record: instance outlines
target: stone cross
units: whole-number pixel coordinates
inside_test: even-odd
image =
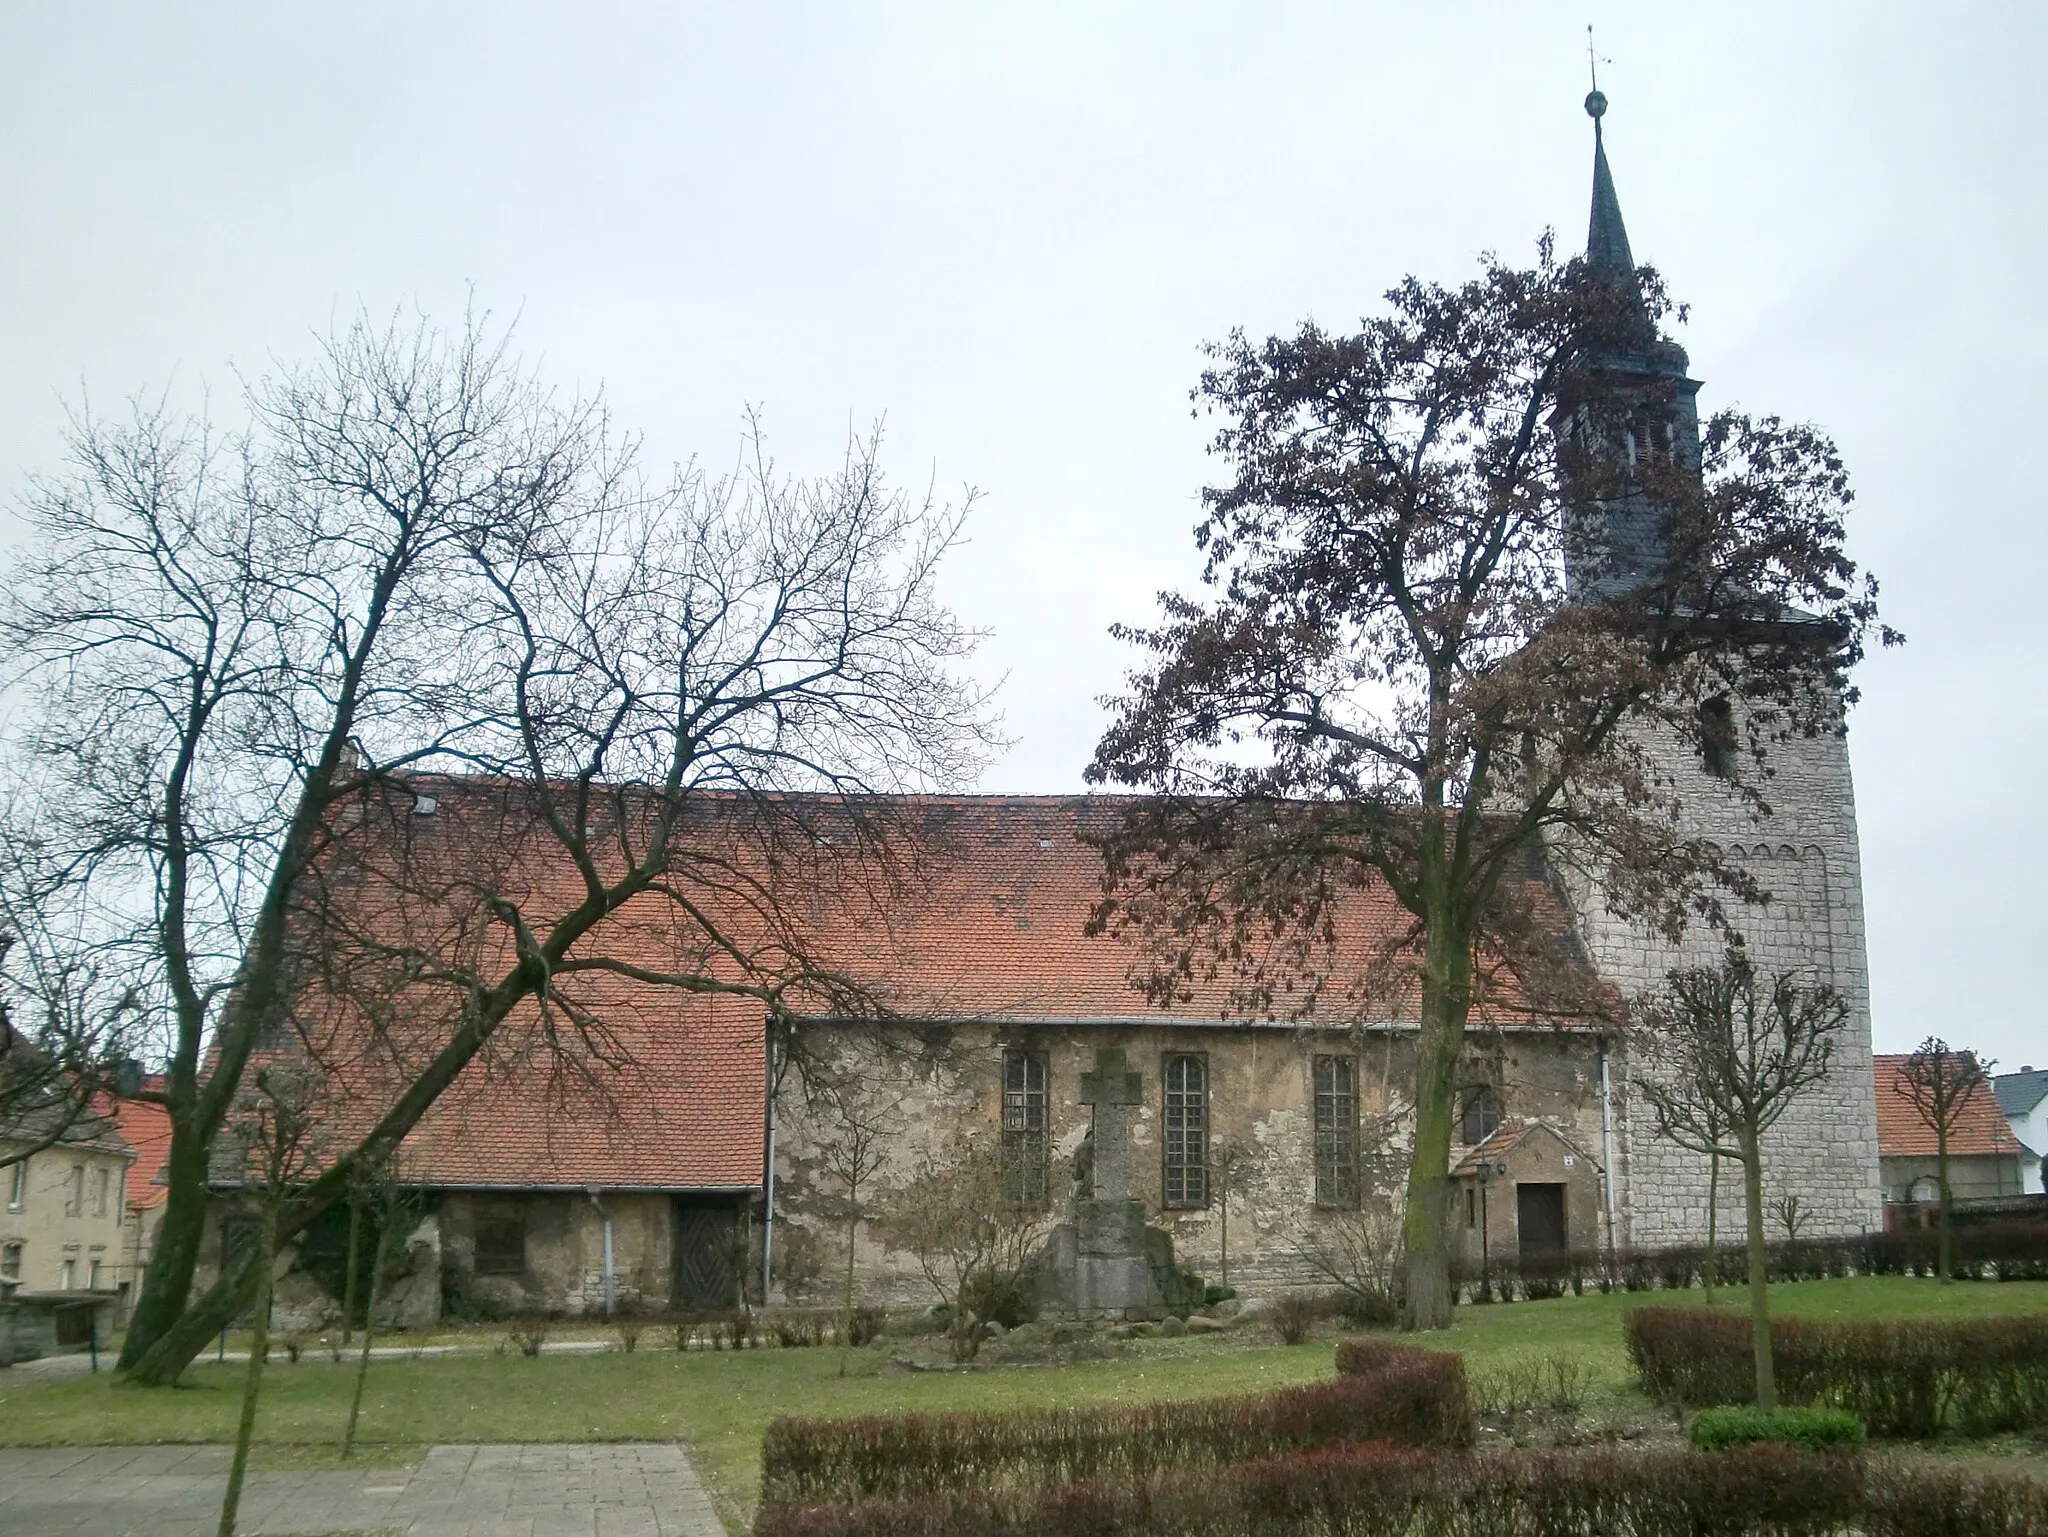
[[[1093,1107],[1093,1199],[1105,1202],[1126,1201],[1130,1197],[1129,1167],[1130,1108],[1142,1103],[1143,1087],[1141,1075],[1127,1067],[1122,1048],[1101,1046],[1096,1053],[1096,1070],[1081,1076],[1079,1102]]]

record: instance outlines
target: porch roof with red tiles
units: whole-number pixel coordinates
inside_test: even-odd
[[[1119,802],[1107,797],[910,797],[884,804],[918,834],[919,876],[902,897],[886,903],[846,903],[789,892],[814,953],[869,989],[883,1008],[903,1018],[1068,1023],[1253,1024],[1233,1003],[1230,979],[1195,980],[1184,999],[1156,1009],[1129,979],[1135,951],[1113,939],[1085,935],[1086,918],[1101,892],[1101,857],[1082,835],[1117,813]],[[567,1075],[547,1054],[522,1048],[535,1040],[532,1015],[508,1023],[504,1045],[466,1070],[428,1113],[406,1145],[403,1178],[427,1185],[476,1188],[745,1189],[760,1185],[765,1138],[766,1009],[752,997],[689,995],[622,977],[604,977],[587,990],[626,1065]],[[1410,921],[1386,892],[1367,888],[1348,896],[1337,911],[1338,956],[1356,958],[1404,935]],[[602,951],[651,970],[673,966],[657,925],[622,922],[602,940]],[[1390,1016],[1360,1020],[1355,1003],[1297,1011],[1283,995],[1271,1010],[1275,1024],[1399,1025],[1414,1012],[1396,1004]],[[437,815],[415,827],[421,838],[462,838],[461,803],[481,784],[436,779]],[[522,883],[567,902],[577,876],[565,857],[520,870]],[[1557,945],[1568,945],[1568,919],[1547,883],[1537,880],[1533,903]],[[1510,996],[1489,1012],[1495,1024],[1519,1022]]]

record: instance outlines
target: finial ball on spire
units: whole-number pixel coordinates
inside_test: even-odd
[[[1597,120],[1603,117],[1607,109],[1608,103],[1606,96],[1595,88],[1585,99],[1585,110],[1589,116]]]

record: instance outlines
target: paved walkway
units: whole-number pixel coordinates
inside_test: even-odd
[[[252,1473],[245,1485],[238,1526],[244,1534],[394,1532],[409,1537],[724,1537],[724,1530],[683,1449],[675,1443],[437,1446],[417,1466]],[[0,1449],[0,1535],[17,1537],[213,1537],[231,1451],[222,1447]]]

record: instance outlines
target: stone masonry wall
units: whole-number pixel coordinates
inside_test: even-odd
[[[1708,775],[1690,752],[1677,743],[1662,758],[1685,797],[1690,829],[1734,852],[1772,895],[1770,903],[1730,914],[1763,976],[1794,968],[1832,983],[1849,1004],[1849,1029],[1837,1046],[1829,1079],[1793,1105],[1765,1143],[1765,1201],[1795,1194],[1808,1218],[1802,1234],[1846,1234],[1881,1225],[1864,913],[1854,791],[1845,739],[1832,735],[1781,745],[1771,753],[1770,814],[1760,824],[1727,783]],[[1624,1054],[1618,1060],[1617,1242],[1649,1245],[1698,1241],[1705,1235],[1709,1161],[1663,1139],[1631,1075],[1644,1069]],[[1723,941],[1700,924],[1676,947],[1617,920],[1590,891],[1574,890],[1584,938],[1600,972],[1630,996],[1660,985],[1673,967],[1716,963]],[[1738,1238],[1744,1229],[1740,1169],[1723,1168],[1718,1201],[1721,1234]],[[1746,759],[1738,772],[1757,772]]]

